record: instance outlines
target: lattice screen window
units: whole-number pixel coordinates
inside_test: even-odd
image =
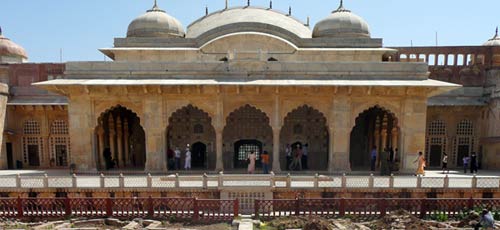
[[[440,120],[435,120],[430,123],[428,127],[428,135],[446,135],[446,126],[444,122]]]
[[[41,134],[41,131],[40,126],[38,122],[33,120],[29,120],[24,123],[23,133],[27,135],[37,135]]]
[[[468,120],[462,120],[457,126],[457,135],[464,136],[473,135],[473,125],[472,121]]]
[[[51,134],[56,135],[65,135],[69,133],[68,131],[68,127],[67,123],[63,120],[56,120],[52,123],[51,128]]]
[[[256,155],[256,160],[259,160],[260,154],[259,150],[259,146],[250,144],[244,144],[240,146],[238,154],[238,160],[243,161],[241,160],[245,160],[248,158],[248,154],[250,154],[250,152],[254,152]]]
[[[68,127],[67,122],[63,120],[56,120],[52,122],[51,131],[49,140],[50,142],[49,149],[50,147],[50,160],[52,165],[57,166],[68,166],[69,159],[70,153],[70,141]]]

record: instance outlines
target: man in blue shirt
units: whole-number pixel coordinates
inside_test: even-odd
[[[373,146],[373,148],[371,152],[371,171],[375,171],[376,162],[377,154],[377,150],[376,146]]]

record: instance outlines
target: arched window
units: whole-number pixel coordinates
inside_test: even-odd
[[[468,120],[462,120],[457,126],[457,135],[463,136],[472,135],[473,135],[473,125],[472,121]]]
[[[28,120],[24,122],[23,129],[23,160],[25,164],[36,167],[40,166],[44,159],[43,158],[44,154],[43,153],[43,139],[41,136],[41,130],[39,122],[34,120]]]
[[[40,128],[40,126],[38,122],[34,120],[29,120],[24,123],[23,133],[26,135],[38,135],[41,133]]]
[[[51,125],[49,142],[50,141],[49,147],[50,149],[50,165],[51,167],[55,166],[59,166],[63,167],[68,166],[68,161],[70,149],[70,141],[68,127],[66,120],[54,120]]]
[[[446,126],[444,122],[445,121],[439,120],[435,120],[430,123],[428,127],[428,134],[433,136],[440,135],[446,135]]]
[[[69,133],[67,123],[63,120],[56,120],[52,123],[51,128],[51,134],[56,135],[64,135]]]

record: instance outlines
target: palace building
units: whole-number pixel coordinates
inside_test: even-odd
[[[251,151],[270,153],[272,171],[287,172],[286,146],[308,146],[309,171],[340,172],[370,169],[370,149],[375,145],[380,152],[385,148],[397,149],[395,158],[401,170],[413,170],[417,165],[413,163],[419,151],[425,152],[430,167],[440,167],[442,154],[447,153],[452,167],[461,166],[461,157],[472,152],[478,153],[482,169],[500,169],[500,37],[498,33],[482,46],[454,47],[383,47],[381,38],[372,38],[367,22],[341,5],[314,26],[273,9],[250,6],[227,8],[208,14],[185,27],[155,3],[151,9],[131,22],[125,38],[115,38],[113,47],[99,50],[114,61],[27,64],[28,55],[21,47],[0,34],[0,94],[1,168],[67,168],[72,164],[84,171],[106,170],[107,150],[119,170],[168,171],[167,151],[177,147],[184,150],[188,144],[193,154],[193,169],[207,171],[237,171],[246,169],[246,154]]]

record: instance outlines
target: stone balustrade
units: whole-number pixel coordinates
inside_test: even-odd
[[[71,176],[6,176],[0,177],[0,189],[34,189],[67,188],[102,189],[113,188],[145,188],[160,189],[164,188],[175,189],[193,188],[198,189],[249,188],[266,189],[308,189],[329,188],[352,189],[423,188],[465,189],[486,188],[500,188],[500,178],[496,177],[448,177],[380,176],[349,176],[345,175],[337,176],[327,176],[323,175],[305,176],[279,175],[246,175],[222,174],[215,175],[180,175],[176,174],[161,176],[143,175],[130,175],[106,176],[102,175],[96,176],[75,175]]]

